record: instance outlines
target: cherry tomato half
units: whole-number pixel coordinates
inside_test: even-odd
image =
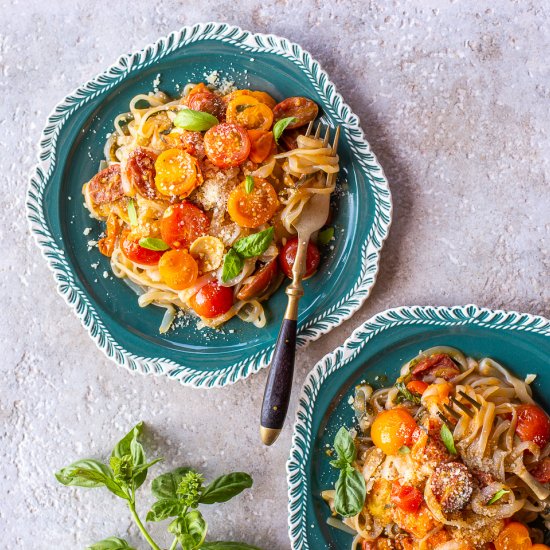
[[[155,163],[157,156],[156,154],[143,148],[139,147],[130,153],[126,166],[126,175],[132,186],[145,198],[154,200],[160,198],[155,185]]]
[[[158,157],[155,162],[155,184],[157,189],[162,195],[173,196],[186,197],[198,186],[202,183],[202,175],[196,159],[186,151],[180,148],[174,148],[163,151]]]
[[[406,512],[414,512],[418,510],[423,501],[423,495],[416,487],[409,485],[402,485],[398,482],[394,481],[392,485],[391,498],[391,502]]]
[[[550,483],[550,457],[544,457],[537,465],[533,471],[529,472],[541,483]]]
[[[495,550],[527,550],[532,548],[532,544],[527,527],[521,523],[517,522],[511,522],[503,529],[494,542]]]
[[[550,419],[546,413],[539,407],[535,405],[522,405],[517,407],[517,417],[516,433],[522,441],[532,441],[542,448],[550,441]]]
[[[184,202],[169,206],[165,211],[160,222],[160,228],[162,240],[167,243],[170,247],[175,249],[184,248],[188,249],[195,240],[199,237],[206,234],[210,226],[210,221],[206,214],[198,207],[190,202],[184,200]]]
[[[384,410],[377,415],[371,427],[371,435],[373,443],[387,455],[395,455],[402,447],[411,445],[413,434],[417,427],[416,421],[408,411],[402,408],[395,408],[388,410]]]
[[[138,240],[131,239],[128,232],[125,232],[122,236],[120,246],[123,253],[128,259],[136,263],[144,265],[157,265],[164,252],[165,251],[154,251],[140,246]]]
[[[274,145],[273,132],[262,130],[248,130],[251,146],[249,157],[252,162],[259,163],[263,162],[270,154]]]
[[[227,210],[232,220],[240,226],[250,228],[256,228],[270,220],[277,210],[279,206],[279,201],[274,187],[267,181],[261,178],[253,177],[254,185],[251,191],[247,192],[246,185],[246,181],[244,181],[233,189],[229,196],[227,204]]]
[[[99,205],[109,203],[118,200],[124,196],[124,192],[121,177],[121,170],[119,164],[114,164],[97,173],[88,183],[88,193],[93,203]]]
[[[189,287],[194,284],[198,276],[198,265],[194,258],[184,249],[167,251],[161,258],[159,262],[159,272],[164,282],[171,288],[175,290],[182,290]]]
[[[309,99],[304,97],[290,97],[277,104],[273,109],[274,119],[277,121],[289,117],[295,117],[297,120],[287,126],[287,129],[294,129],[305,125],[314,120],[318,114],[318,107],[316,103]]]
[[[217,166],[221,168],[226,168],[242,164],[248,157],[250,150],[250,140],[246,130],[237,124],[227,123],[223,123],[212,127],[205,133],[204,138],[205,151],[209,160]]]
[[[292,279],[293,275],[292,270],[295,261],[298,244],[298,238],[295,237],[288,240],[282,249],[279,258],[280,265],[282,270],[286,276]],[[304,277],[305,278],[311,277],[317,270],[320,260],[320,254],[316,245],[310,241],[308,244],[306,258],[306,271]]]
[[[213,318],[224,314],[233,306],[233,288],[221,286],[216,280],[203,286],[190,300],[190,304],[193,309],[199,316],[207,318]]]
[[[415,394],[422,395],[429,385],[425,382],[418,380],[411,380],[406,386],[406,387],[411,393]]]
[[[224,115],[225,107],[221,97],[208,90],[190,94],[188,97],[186,102],[189,109],[208,113],[214,116],[220,120],[222,119]]]

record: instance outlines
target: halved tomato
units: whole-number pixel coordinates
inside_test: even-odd
[[[277,102],[267,93],[263,91],[247,90],[237,90],[223,97],[223,101],[227,104],[236,97],[240,95],[245,95],[253,97],[261,103],[267,105],[270,109],[274,108]]]
[[[205,91],[200,91],[189,95],[186,102],[189,108],[196,111],[206,112],[214,116],[220,120],[224,117],[225,111],[225,107],[221,97],[206,89]]]
[[[126,175],[129,181],[139,194],[146,198],[154,200],[160,198],[155,185],[155,163],[157,156],[154,152],[140,147],[131,152],[126,163]]]
[[[190,300],[190,304],[194,311],[202,317],[209,318],[217,317],[227,312],[232,306],[234,301],[233,294],[233,288],[221,286],[216,280],[203,286]]]
[[[237,124],[229,123],[223,123],[212,127],[204,134],[204,142],[206,154],[208,158],[212,163],[221,168],[226,168],[242,164],[248,157],[250,150],[250,140],[246,130]]]
[[[136,263],[144,265],[157,265],[164,252],[165,251],[157,251],[148,249],[140,246],[138,240],[129,238],[129,232],[124,232],[121,238],[120,246],[123,253],[128,259]]]
[[[298,245],[298,240],[297,236],[292,238],[288,239],[279,256],[279,261],[282,269],[286,276],[292,279],[293,275],[292,270],[295,262]],[[312,276],[316,271],[320,262],[320,254],[316,245],[310,241],[308,244],[306,256],[306,270],[304,275],[304,279]]]
[[[247,129],[269,130],[273,123],[273,112],[269,107],[252,96],[246,95],[239,95],[230,101],[227,107],[226,118],[227,122],[237,123]]]
[[[265,130],[248,130],[251,146],[249,157],[252,162],[259,163],[263,162],[271,153],[274,143],[273,133]]]
[[[121,170],[119,164],[114,164],[97,173],[88,183],[88,193],[93,203],[99,205],[109,203],[118,200],[124,196],[124,192],[121,177]]]
[[[188,249],[197,238],[207,233],[210,226],[210,221],[206,214],[198,207],[190,202],[184,200],[184,202],[170,206],[166,209],[160,222],[161,239],[171,247],[176,249],[183,248]]]
[[[304,97],[290,97],[277,104],[273,109],[274,117],[276,121],[289,117],[295,117],[297,120],[287,126],[287,129],[293,129],[307,124],[315,119],[318,114],[318,107],[316,103],[309,99]]]
[[[232,220],[242,227],[252,228],[256,228],[270,220],[277,210],[279,203],[276,191],[271,184],[262,178],[253,177],[254,185],[251,191],[247,192],[246,185],[246,181],[244,181],[232,190],[228,198],[227,207],[228,212]]]
[[[189,254],[187,250],[180,249],[178,250],[172,250],[168,251],[161,257],[158,265],[160,274],[164,282],[171,288],[175,290],[182,290],[189,287],[194,284],[198,276],[198,265],[194,258]]]
[[[161,153],[156,160],[155,165],[156,174],[155,179],[155,184],[158,191],[164,195],[171,196],[187,197],[192,191],[202,183],[202,175],[196,159],[184,150],[179,148],[169,149]]]
[[[540,447],[544,447],[550,440],[550,417],[539,407],[535,405],[527,404],[517,406],[517,418],[516,433],[522,441],[532,441]]]

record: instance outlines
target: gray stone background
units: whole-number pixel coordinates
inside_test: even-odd
[[[285,464],[291,439],[291,421],[274,448],[262,448],[258,438],[258,416],[266,372],[226,389],[203,391],[184,388],[163,378],[132,376],[105,359],[55,291],[54,281],[28,232],[24,208],[25,192],[41,129],[55,102],[116,60],[119,54],[140,48],[182,25],[209,20],[228,21],[249,30],[283,35],[307,48],[323,65],[356,113],[390,181],[395,205],[394,224],[383,253],[379,280],[369,300],[355,317],[298,355],[295,393],[316,361],[343,341],[358,324],[384,308],[406,304],[476,304],[549,315],[550,159],[550,5],[547,1],[351,0],[177,1],[3,0],[0,12],[0,294],[0,337],[3,373],[0,384],[0,544],[1,548],[74,549],[115,533],[144,548],[122,504],[104,491],[75,490],[58,485],[51,473],[77,457],[105,455],[119,435],[141,418],[147,423],[146,444],[150,454],[168,457],[159,470],[187,463],[203,470],[209,479],[231,469],[250,471],[256,485],[234,503],[208,509],[212,537],[242,539],[271,550],[287,550]]]

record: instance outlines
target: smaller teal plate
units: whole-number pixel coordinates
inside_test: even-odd
[[[333,488],[338,475],[330,465],[326,453],[327,445],[332,445],[336,433],[342,425],[351,426],[354,421],[353,412],[348,402],[358,382],[365,380],[377,386],[376,378],[384,376],[390,381],[396,378],[403,363],[416,355],[420,350],[439,345],[454,346],[473,358],[491,357],[522,378],[531,373],[538,374],[533,386],[536,401],[550,411],[550,321],[541,317],[514,312],[494,311],[471,305],[463,307],[404,307],[388,310],[375,316],[356,329],[343,345],[322,359],[309,373],[301,393],[296,419],[290,456],[287,464],[289,500],[289,533],[293,550],[349,549],[353,537],[325,523],[330,511],[320,495],[322,490]]]
[[[128,286],[112,275],[108,260],[94,247],[88,248],[88,241],[97,241],[103,225],[90,218],[82,203],[81,186],[94,175],[103,156],[103,146],[117,114],[127,111],[130,99],[138,93],[148,93],[160,79],[159,88],[172,95],[177,94],[183,83],[205,81],[206,76],[217,70],[220,79],[233,80],[237,86],[265,90],[281,101],[284,97],[303,95],[314,99],[320,105],[323,121],[333,127],[339,125],[343,128],[338,152],[347,192],[337,194],[334,220],[336,239],[324,257],[318,274],[306,283],[306,293],[300,304],[298,344],[302,345],[326,333],[349,317],[362,305],[375,281],[382,244],[388,233],[391,217],[391,199],[387,181],[360,128],[358,118],[345,103],[317,61],[299,46],[279,37],[251,33],[226,24],[208,23],[184,28],[133,54],[122,56],[115,65],[65,98],[50,116],[40,144],[40,160],[31,179],[27,201],[28,216],[32,230],[54,274],[60,293],[74,310],[98,346],[106,355],[131,371],[166,375],[187,385],[205,387],[222,386],[246,377],[269,363],[286,302],[283,288],[268,301],[268,325],[261,330],[236,318],[231,320],[219,331],[198,331],[194,322],[176,328],[163,335],[158,332],[164,310],[155,307],[139,308],[136,297]]]

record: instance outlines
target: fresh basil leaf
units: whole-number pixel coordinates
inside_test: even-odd
[[[241,472],[234,472],[220,477],[209,484],[202,492],[199,502],[203,504],[209,504],[225,502],[236,496],[244,490],[251,487],[253,483],[252,478],[248,474]]]
[[[202,515],[198,510],[194,510],[181,517],[179,517],[172,521],[168,527],[168,531],[175,535],[184,550],[194,550],[200,547],[204,541],[207,531],[207,524]]]
[[[56,479],[62,484],[68,486],[79,486],[89,488],[95,488],[104,486],[105,482],[92,479],[87,475],[83,476],[78,474],[79,471],[94,471],[105,477],[112,477],[112,473],[108,467],[108,466],[94,459],[83,459],[77,461],[55,473]]]
[[[130,455],[132,458],[133,473],[135,488],[141,487],[147,476],[147,469],[136,473],[136,469],[142,466],[146,463],[145,453],[142,445],[139,443],[138,438],[141,434],[143,429],[143,422],[140,422],[130,430],[115,446],[110,456],[122,459],[125,455]]]
[[[498,491],[493,496],[487,503],[487,505],[491,505],[495,503],[499,500],[505,495],[509,493],[510,493],[510,491],[505,489],[502,489]]]
[[[246,194],[250,194],[254,188],[254,179],[252,176],[248,175],[247,174],[245,181],[245,190]]]
[[[243,268],[244,264],[243,260],[239,254],[232,248],[225,254],[222,270],[222,282],[227,282],[236,277],[240,274]]]
[[[123,489],[120,482],[114,479],[110,470],[107,475],[102,472],[92,469],[77,468],[73,472],[75,480],[79,480],[79,482],[74,485],[85,486],[81,481],[87,481],[94,484],[92,487],[97,487],[104,486],[112,493],[121,498],[128,500],[128,494]]]
[[[275,140],[277,143],[282,134],[287,127],[289,125],[297,121],[297,117],[288,117],[280,120],[275,123],[273,127],[273,133]]]
[[[329,227],[319,232],[317,240],[318,244],[322,245],[326,245],[333,239],[335,230],[334,231],[334,227]]]
[[[186,473],[192,470],[186,467],[181,467],[167,473],[162,474],[154,479],[152,483],[152,493],[154,497],[160,500],[163,499],[177,499],[178,497],[177,490],[179,485]]]
[[[440,434],[442,440],[445,446],[450,453],[454,455],[458,454],[455,447],[453,435],[451,431],[447,425],[444,422],[441,427]]]
[[[137,226],[138,224],[137,214],[134,200],[130,199],[127,209],[128,215],[130,221],[130,225],[133,226]]]
[[[164,520],[170,517],[175,517],[181,514],[183,510],[183,504],[179,500],[171,499],[162,499],[156,501],[152,506],[146,517],[146,521],[156,522]]]
[[[395,386],[398,390],[401,395],[408,401],[412,402],[414,404],[419,404],[421,403],[421,399],[419,396],[415,395],[407,389],[405,384],[404,383],[400,381],[395,384]]]
[[[124,540],[120,538],[116,537],[111,537],[95,543],[88,547],[87,550],[135,550],[135,548],[131,546]]]
[[[352,517],[356,515],[362,510],[366,496],[366,487],[364,478],[359,472],[351,467],[349,467],[341,470],[335,488],[335,498],[334,503],[335,511],[343,517]]]
[[[124,484],[125,486],[129,486],[134,476],[133,461],[132,457],[129,453],[121,458],[114,456],[110,457],[110,465],[112,470],[114,474],[115,479],[120,483]]]
[[[150,238],[141,238],[139,241],[139,245],[144,248],[155,251],[164,251],[170,249],[169,245],[165,243],[162,239],[148,237]]]
[[[337,454],[339,458],[349,463],[353,462],[355,458],[356,454],[356,450],[354,441],[349,432],[345,427],[341,427],[336,436],[334,442],[334,447]]]
[[[260,256],[270,245],[274,236],[274,227],[269,227],[269,228],[259,232],[240,239],[234,243],[233,248],[242,258],[250,258]]]
[[[335,468],[340,469],[346,468],[348,464],[346,460],[342,458],[338,458],[338,459],[330,461],[329,464]]]
[[[401,455],[405,455],[409,454],[411,450],[408,446],[404,445],[398,450],[398,453]]]
[[[259,548],[254,546],[243,543],[237,542],[232,542],[217,541],[213,542],[206,542],[201,546],[201,550],[260,550]]]
[[[186,130],[195,131],[205,131],[218,124],[219,122],[217,118],[209,113],[187,109],[182,109],[176,116],[173,122],[175,126]]]

